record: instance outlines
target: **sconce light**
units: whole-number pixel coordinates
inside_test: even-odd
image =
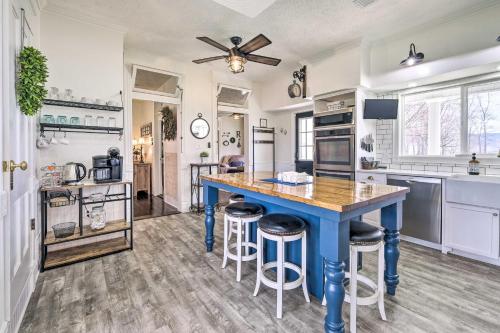
[[[498,41],[496,42],[500,42],[500,36],[498,36],[496,40]]]
[[[402,66],[411,66],[422,62],[424,58],[424,54],[421,52],[416,53],[415,44],[411,43],[410,47],[409,56],[405,59],[400,62],[401,67]]]

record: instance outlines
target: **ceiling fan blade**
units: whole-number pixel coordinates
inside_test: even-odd
[[[268,65],[277,66],[281,61],[281,59],[274,58],[263,56],[251,54],[249,54],[245,56],[248,61],[250,61],[264,64]]]
[[[203,58],[201,59],[193,60],[194,63],[199,64],[212,61],[226,58],[228,56],[215,56],[213,57]]]
[[[267,37],[262,34],[260,34],[242,46],[238,48],[240,52],[247,54],[257,50],[266,46],[272,43]]]
[[[208,37],[196,37],[197,39],[209,44],[223,51],[228,52],[231,50],[227,47],[215,41]]]

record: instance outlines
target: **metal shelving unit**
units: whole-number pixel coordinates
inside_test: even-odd
[[[252,144],[253,158],[252,162],[253,168],[253,172],[255,172],[255,145],[258,144],[272,144],[272,148],[273,154],[272,152],[273,168],[273,175],[275,172],[275,128],[273,127],[274,128],[258,127],[254,126],[252,127],[253,137]],[[256,134],[258,134],[259,133],[272,134],[272,140],[266,139],[262,139],[256,138]]]
[[[49,187],[40,189],[41,197],[41,226],[42,228],[40,266],[42,271],[119,252],[133,249],[133,214],[132,191],[132,182],[123,181],[118,183],[106,183],[100,184],[90,183],[86,183],[79,185],[69,185],[51,188]],[[49,193],[53,191],[60,191],[66,190],[78,192],[74,196],[75,200],[78,204],[78,225],[73,235],[63,238],[56,238],[53,232],[48,230],[48,209],[50,204]],[[83,225],[83,213],[85,205],[101,204],[119,201],[124,201],[124,218],[116,221],[107,221],[106,225],[103,229],[93,230],[87,225]],[[65,243],[119,232],[123,232],[123,237],[119,237],[92,243],[70,247],[54,251],[48,251],[49,246],[57,244]],[[84,195],[83,188],[91,188],[99,186],[123,186],[123,192],[105,195],[104,200],[95,201]],[[127,209],[127,200],[129,205],[129,209]],[[58,208],[70,207],[70,205]]]
[[[56,132],[79,133],[84,133],[107,134],[114,134],[123,135],[123,128],[119,127],[112,127],[90,126],[80,125],[60,124],[44,123],[40,123],[40,133],[49,132]]]
[[[69,107],[89,109],[93,109],[97,110],[104,111],[118,112],[123,110],[123,107],[118,106],[100,105],[102,104],[85,103],[72,101],[68,101],[51,99],[46,99],[42,102],[46,105],[52,105],[56,106]]]
[[[218,167],[218,163],[190,163],[191,171],[191,202],[190,211],[195,213],[200,214],[204,211],[204,205],[200,203],[200,198],[202,186],[200,177],[202,168],[208,168],[209,174],[212,174],[212,167]],[[196,196],[196,202],[192,201],[194,196]],[[194,175],[193,170],[196,169],[196,173]]]

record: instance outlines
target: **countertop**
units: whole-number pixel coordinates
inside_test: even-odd
[[[400,187],[378,184],[366,184],[349,180],[333,179],[321,177],[311,177],[312,184],[307,184],[295,186],[273,183],[262,181],[262,179],[274,177],[271,172],[255,172],[254,174],[250,173],[223,174],[213,175],[204,175],[200,177],[204,180],[227,185],[247,190],[278,197],[340,212],[344,212],[349,211],[375,203],[380,202],[397,197],[403,197],[410,190],[405,187]]]
[[[363,169],[358,169],[357,172],[375,173],[388,174],[400,175],[417,176],[425,177],[444,178],[448,178],[453,176],[453,173],[440,172],[428,171],[409,170],[393,169],[369,169],[371,170]]]

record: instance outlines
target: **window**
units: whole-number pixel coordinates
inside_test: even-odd
[[[482,154],[496,154],[500,146],[500,81],[457,86],[402,96],[402,108],[400,124],[400,156],[440,156],[451,157],[461,154],[477,153]]]
[[[297,119],[298,123],[298,127],[297,131],[298,137],[297,145],[298,151],[298,160],[305,161],[313,161],[313,116],[309,117],[303,117]]]
[[[467,126],[467,143],[469,152],[475,152],[479,154],[497,154],[500,147],[500,82],[493,82],[469,87],[467,93]]]

